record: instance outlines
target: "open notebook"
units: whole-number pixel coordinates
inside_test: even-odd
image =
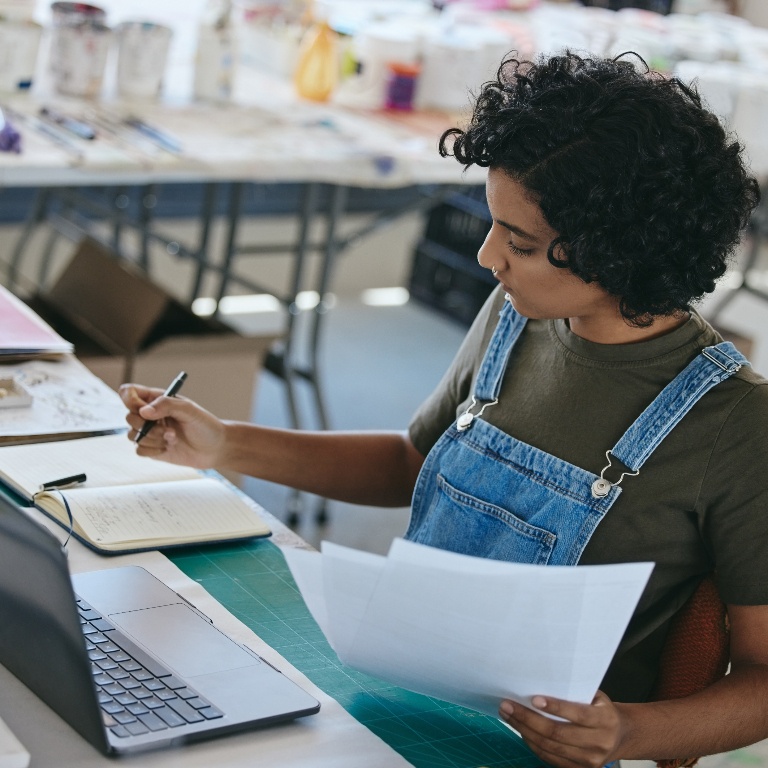
[[[204,475],[196,470],[137,456],[133,445],[124,434],[83,438],[71,441],[0,447],[0,480],[68,530],[86,545],[104,554],[117,554],[131,551],[268,536],[272,531],[259,513],[258,505],[225,481]],[[43,484],[82,474],[86,476],[85,482],[59,489],[41,490]]]

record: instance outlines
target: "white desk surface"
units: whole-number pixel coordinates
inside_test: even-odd
[[[25,115],[35,116],[42,105],[55,106],[70,115],[86,118],[91,110],[106,110],[110,115],[137,116],[179,140],[183,151],[177,155],[153,148],[145,141],[126,144],[105,133],[90,142],[72,137],[71,142],[83,151],[80,159],[18,120],[23,143],[22,154],[0,153],[0,186],[68,186],[203,181],[303,182],[316,181],[361,187],[394,188],[417,184],[484,183],[485,169],[473,168],[466,172],[454,158],[441,158],[436,147],[441,132],[461,118],[437,113],[396,113],[355,111],[331,104],[321,104],[297,98],[290,83],[253,71],[242,81],[236,103],[221,105],[197,103],[155,104],[132,108],[117,101],[97,104],[33,94],[8,100],[9,106]]]
[[[119,760],[121,765],[133,768],[272,768],[360,768],[402,768],[410,764],[355,719],[229,613],[198,584],[186,576],[158,552],[103,558],[73,540],[68,545],[71,571],[76,572],[139,564],[168,584],[212,619],[214,624],[239,642],[246,644],[321,701],[321,709],[318,714],[288,723],[173,749],[147,753]],[[0,665],[0,715],[31,755],[30,768],[100,768],[115,765],[115,761],[97,752],[4,668]],[[300,540],[270,516],[277,544],[284,546],[302,544]],[[60,537],[63,530],[32,509],[31,514]]]
[[[365,187],[393,188],[418,183],[482,183],[485,171],[473,167],[466,174],[453,158],[440,158],[435,145],[441,130],[467,115],[447,116],[444,123],[421,129],[377,116],[298,99],[289,80],[272,77],[247,65],[239,66],[235,80],[235,107],[190,105],[191,77],[198,24],[206,0],[100,0],[112,26],[128,18],[148,18],[170,25],[174,31],[163,91],[167,106],[137,108],[143,117],[174,134],[184,143],[185,153],[177,159],[165,153],[141,157],[105,146],[109,142],[91,142],[80,162],[32,131],[25,130],[26,151],[19,158],[0,153],[0,186],[30,186],[135,184],[181,181],[249,180],[259,182],[319,181]],[[754,173],[768,176],[768,145],[763,128],[767,111],[768,31],[726,14],[661,15],[632,8],[620,13],[573,4],[534,2],[532,11],[501,14],[477,12],[466,17],[467,25],[486,23],[509,36],[509,49],[547,52],[568,48],[612,55],[625,50],[637,51],[651,62],[659,54],[687,80],[696,76],[710,105],[746,143]],[[41,105],[68,106],[60,97],[52,96],[47,69],[47,41],[44,37],[33,89],[33,113]],[[50,0],[29,0],[39,21],[50,25]],[[114,101],[114,77],[109,68],[102,92],[112,107],[128,109]],[[450,10],[432,16],[437,27]],[[701,57],[703,61],[681,61],[687,55]],[[714,71],[722,65],[728,70],[725,74]]]

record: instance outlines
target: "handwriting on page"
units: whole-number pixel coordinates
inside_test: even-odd
[[[98,489],[82,489],[67,495],[75,518],[88,536],[95,542],[104,544],[121,541],[150,541],[154,539],[171,539],[183,536],[187,540],[205,536],[213,530],[225,537],[253,527],[254,513],[238,496],[215,479],[148,484],[137,486],[120,486]]]
[[[4,376],[17,377],[34,396],[34,406],[30,408],[5,409],[0,417],[0,437],[22,436],[74,432],[90,432],[125,428],[125,408],[118,396],[74,358],[66,357],[58,361],[32,361],[4,367]]]

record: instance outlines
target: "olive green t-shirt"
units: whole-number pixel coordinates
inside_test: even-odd
[[[622,480],[623,491],[595,531],[580,560],[581,564],[652,561],[657,565],[601,688],[616,701],[646,701],[656,678],[659,655],[671,616],[684,604],[703,576],[714,571],[723,602],[744,605],[768,604],[768,381],[746,366],[708,392],[672,430],[635,476]],[[497,405],[487,408],[482,417],[503,431],[554,456],[598,475],[606,465],[606,454],[659,392],[705,347],[723,340],[696,312],[684,325],[664,336],[635,344],[605,345],[586,341],[571,332],[565,320],[529,320],[512,352]],[[496,290],[478,315],[446,375],[413,417],[409,430],[412,443],[424,456],[471,400],[473,383],[503,304],[504,294]]]

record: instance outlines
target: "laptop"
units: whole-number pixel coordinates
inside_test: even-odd
[[[194,741],[314,714],[320,709],[318,701],[249,649],[228,637],[179,595],[141,567],[122,567],[70,576],[66,556],[58,539],[0,494],[0,662],[98,750],[107,755],[119,755]]]

